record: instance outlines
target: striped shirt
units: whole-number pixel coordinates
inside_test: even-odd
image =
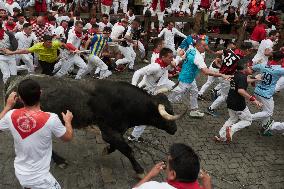
[[[92,53],[90,54],[93,55],[100,56],[101,51],[103,50],[107,43],[107,42],[111,42],[113,40],[110,38],[104,38],[102,34],[96,34],[98,35],[94,35],[94,37],[91,42],[90,45],[90,49]]]

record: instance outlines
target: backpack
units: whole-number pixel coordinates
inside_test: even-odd
[[[10,46],[9,50],[13,51],[17,50],[18,46],[18,42],[13,33],[8,31],[5,31],[5,33],[9,36]]]

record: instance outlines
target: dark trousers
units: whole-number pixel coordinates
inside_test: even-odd
[[[48,75],[52,76],[53,75],[52,73],[54,69],[54,67],[56,63],[57,62],[51,63],[39,60],[39,63],[42,69],[42,74]]]

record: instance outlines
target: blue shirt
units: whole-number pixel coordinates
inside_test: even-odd
[[[183,40],[179,47],[180,48],[186,51],[189,47],[190,45],[193,46],[194,45],[194,41],[191,35],[190,35],[188,36],[187,37],[187,38]]]
[[[98,35],[94,35],[94,37],[91,42],[90,45],[91,55],[94,55],[99,56],[101,52],[107,43],[107,42],[111,42],[113,40],[110,38],[104,38],[102,34],[96,34]]]
[[[198,66],[194,63],[196,54],[196,50],[194,47],[193,49],[189,49],[186,53],[186,58],[182,66],[181,72],[180,72],[178,80],[184,83],[192,83],[195,79],[195,78],[199,72],[199,70]]]
[[[195,41],[196,39],[192,39],[194,38],[190,35],[188,36],[187,37],[187,38],[183,40],[179,47],[180,48],[186,51],[190,46],[194,46],[194,45],[196,41]],[[209,40],[208,36],[204,35],[199,35],[198,34],[197,39],[200,39],[205,40],[205,42],[208,46]]]
[[[257,64],[252,67],[252,68],[254,71],[259,72],[261,73],[263,77],[262,81],[258,82],[255,88],[255,89],[254,93],[259,96],[269,99],[272,97],[275,92],[275,90],[276,84],[280,77],[283,76],[284,76],[284,68],[281,67],[281,65],[272,65],[272,66],[265,64]]]

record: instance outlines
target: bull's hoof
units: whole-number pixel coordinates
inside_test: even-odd
[[[146,175],[146,173],[144,172],[142,173],[137,173],[136,175],[138,179],[143,179]]]
[[[66,169],[68,167],[68,163],[66,162],[58,164],[57,164],[59,168],[64,169]]]

